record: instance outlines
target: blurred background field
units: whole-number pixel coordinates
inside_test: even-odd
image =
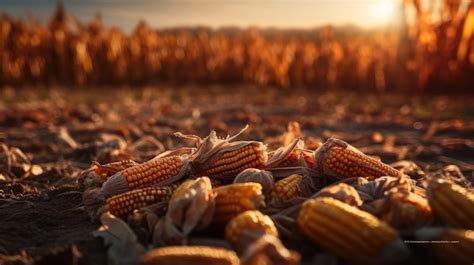
[[[396,91],[415,93],[472,93],[474,85],[474,1],[370,0],[348,5],[345,1],[336,1],[332,4],[324,1],[317,1],[306,8],[313,8],[313,19],[303,12],[301,21],[293,18],[305,8],[305,2],[287,3],[283,1],[273,6],[265,1],[241,4],[261,15],[259,21],[248,15],[242,15],[241,25],[261,24],[267,27],[247,26],[227,25],[234,21],[222,19],[227,15],[232,17],[240,9],[232,9],[232,4],[219,4],[211,1],[170,3],[161,0],[156,4],[148,3],[152,10],[156,10],[156,16],[145,10],[147,1],[126,6],[121,0],[116,6],[106,1],[93,1],[89,4],[71,1],[71,13],[60,3],[55,7],[50,1],[39,1],[37,11],[31,6],[6,2],[2,5],[16,15],[3,14],[0,20],[0,85],[18,87],[60,85],[70,87],[99,86],[142,86],[162,83],[181,84],[249,84],[282,88],[303,87],[316,91],[335,89],[369,92],[375,91],[382,92]],[[126,28],[108,24],[118,22],[122,17],[111,11],[119,9],[125,13],[130,6],[128,21],[142,14],[143,21],[126,24]],[[272,12],[281,13],[282,5],[289,8],[287,24],[283,24],[284,16],[272,19]],[[323,22],[318,18],[332,9],[333,17]],[[30,10],[29,17],[21,16],[21,8]],[[106,25],[100,13],[101,9],[108,15]],[[168,22],[174,11],[176,25]],[[100,8],[95,16],[91,16],[93,7]],[[195,13],[189,13],[193,5],[198,7]],[[217,18],[206,20],[203,16],[212,18],[216,12]],[[152,21],[157,27],[150,26],[148,20]],[[87,13],[83,10],[85,6],[90,6]],[[207,13],[201,10],[207,6]],[[160,20],[155,17],[169,18]],[[46,16],[46,10],[52,13]],[[339,15],[337,9],[343,10]]]

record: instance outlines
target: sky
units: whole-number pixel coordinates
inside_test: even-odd
[[[144,19],[152,26],[158,28],[166,28],[178,26],[206,26],[215,27],[236,26],[245,27],[249,26],[291,28],[310,28],[327,24],[340,25],[352,24],[364,28],[378,27],[387,25],[397,20],[400,8],[400,0],[243,0],[114,0],[63,0],[64,4],[68,13],[73,14],[83,20],[91,19],[99,10],[106,25],[113,26],[118,26],[126,30],[132,30],[139,19]],[[53,12],[56,4],[56,0],[0,0],[0,13],[5,13],[19,17],[31,14],[45,22]]]

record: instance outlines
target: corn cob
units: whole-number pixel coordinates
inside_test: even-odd
[[[306,177],[299,175],[291,175],[276,182],[271,191],[269,197],[269,204],[276,207],[282,206],[287,204],[293,199],[300,197],[309,197],[312,193],[310,179]]]
[[[278,236],[278,232],[273,222],[269,216],[263,214],[259,211],[253,210],[248,210],[238,215],[229,221],[227,225],[225,230],[226,240],[232,244],[236,245],[241,239],[241,234],[244,230],[248,231],[252,233],[269,234],[273,235],[277,237]]]
[[[403,174],[394,168],[379,161],[364,154],[352,146],[341,140],[333,138],[330,138],[321,146],[315,151],[315,169],[318,170],[321,175],[327,175],[338,179],[342,179],[354,177],[361,177],[369,179],[374,179],[383,176],[401,177]]]
[[[103,184],[101,191],[107,197],[125,192],[131,190],[160,185],[166,185],[175,182],[188,173],[188,161],[180,156],[169,156],[165,157],[161,157],[157,159],[153,159],[141,164],[128,168],[113,175]]]
[[[239,259],[235,253],[236,252],[221,248],[202,246],[171,246],[167,247],[163,247],[150,250],[140,258],[140,265],[189,265],[191,264],[196,265],[239,265]]]
[[[431,252],[438,264],[444,265],[457,264],[472,264],[474,257],[474,230],[453,229],[447,228],[434,228],[430,227],[421,229],[416,232],[416,238],[419,240],[428,240],[433,242],[436,244],[429,244]]]
[[[458,185],[440,178],[432,180],[429,184],[427,190],[429,202],[436,218],[443,223],[453,227],[469,229],[474,229],[474,193]]]
[[[167,202],[170,198],[173,191],[171,187],[167,186],[160,187],[152,187],[134,190],[110,197],[106,200],[105,210],[116,216],[122,217],[132,213],[134,210],[142,208],[149,205],[161,202]]]
[[[97,161],[93,161],[92,163],[95,168],[94,170],[97,174],[101,176],[102,180],[105,181],[111,176],[116,173],[127,168],[132,167],[138,165],[138,163],[132,160],[122,160],[114,162],[113,162],[102,165],[100,165]]]
[[[212,222],[218,224],[225,226],[232,218],[247,210],[256,210],[265,205],[264,198],[261,185],[257,183],[238,183],[220,187],[213,190],[216,194],[215,202],[216,202],[214,215]]]
[[[262,185],[263,192],[266,197],[274,185],[274,179],[272,173],[268,171],[254,168],[250,168],[243,171],[236,176],[233,183],[240,183],[253,182],[258,183]]]
[[[357,208],[331,198],[318,198],[316,199],[311,199],[304,203],[300,212],[297,220],[299,227],[303,234],[318,244],[337,255],[349,261],[360,262],[366,262],[377,258],[384,248],[395,241],[399,242],[397,232],[392,228],[386,224],[380,221],[374,216]]]
[[[233,151],[227,152],[214,161],[204,170],[200,171],[199,175],[203,176],[204,175],[212,177],[219,177],[226,178],[234,177],[238,174],[244,170],[248,168],[262,168],[265,164],[266,160],[263,147],[258,143],[256,144],[250,144]]]
[[[431,208],[427,200],[413,193],[405,193],[396,191],[389,194],[384,201],[383,209],[381,215],[381,219],[397,228],[408,228],[419,227],[428,224],[432,219],[432,213]]]

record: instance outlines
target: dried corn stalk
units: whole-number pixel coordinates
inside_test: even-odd
[[[288,167],[307,166],[302,153],[302,149],[304,148],[304,142],[300,139],[295,139],[292,143],[286,146],[283,146],[272,152],[268,154],[269,158],[265,168],[273,168]]]
[[[166,216],[157,223],[154,229],[154,242],[161,245],[168,244],[179,244],[186,243],[187,237],[193,230],[201,230],[207,227],[210,223],[214,214],[215,200],[215,194],[212,190],[211,181],[206,177],[202,177],[194,180],[187,180],[179,186],[170,199]]]
[[[451,182],[438,178],[436,178],[430,181],[427,191],[428,191],[428,199],[436,218],[443,223],[453,227],[469,229],[474,229],[474,193],[471,191]]]
[[[140,258],[139,264],[144,265],[220,265],[240,265],[239,259],[235,253],[235,252],[225,249],[205,246],[170,246],[168,247],[163,247],[150,250]]]
[[[265,234],[270,234],[278,237],[278,231],[270,217],[261,213],[260,211],[254,210],[249,210],[242,213],[231,219],[227,225],[225,231],[225,237],[227,241],[236,246],[240,242],[242,242],[242,234],[245,230],[255,235],[258,234],[262,235]]]
[[[234,217],[247,210],[256,210],[264,206],[265,206],[264,197],[262,193],[262,186],[257,183],[238,183],[224,186],[214,189],[216,194],[215,203],[215,210],[212,222],[213,223],[224,226]]]
[[[333,198],[319,198],[315,199],[311,199],[304,203],[298,217],[298,225],[303,234],[319,245],[350,262],[362,263],[371,262],[380,259],[385,259],[385,255],[389,254],[394,258],[406,257],[407,253],[407,249],[399,239],[396,231],[388,225],[380,221],[374,216],[355,207],[351,206]]]
[[[276,182],[271,191],[269,197],[268,201],[269,205],[276,208],[280,208],[286,206],[295,204],[297,199],[299,200],[310,197],[313,193],[312,185],[311,180],[309,177],[298,175],[292,175]]]
[[[208,176],[211,178],[219,178],[229,180],[233,180],[237,174],[248,168],[263,168],[267,161],[267,157],[266,146],[260,142],[254,141],[241,141],[231,142],[237,137],[247,128],[247,126],[234,136],[221,139],[217,137],[215,131],[212,131],[210,135],[201,141],[197,136],[188,136],[177,133],[175,135],[185,138],[194,138],[198,143],[198,149],[190,157],[193,175],[200,176]]]
[[[353,187],[348,185],[344,183],[338,183],[340,184],[335,184],[324,188],[312,196],[312,198],[316,198],[329,197],[343,202],[353,206],[358,207],[362,205],[362,201],[357,191]]]
[[[268,171],[254,168],[250,168],[243,171],[236,176],[233,183],[240,183],[253,182],[258,183],[262,185],[263,193],[266,197],[274,185],[274,179],[272,173]]]
[[[189,173],[189,164],[187,158],[180,156],[169,156],[165,157],[161,157],[157,159],[153,159],[143,163],[118,172],[109,178],[103,185],[100,192],[106,197],[122,193],[131,190],[154,186],[161,186],[173,183],[184,177],[185,175]]]
[[[333,138],[330,138],[315,151],[315,168],[319,173],[319,174],[333,177],[337,179],[343,179],[355,177],[360,177],[368,179],[375,179],[384,176],[400,177],[404,175],[394,168],[364,154],[352,146],[341,140]]]
[[[430,255],[434,257],[437,264],[447,265],[456,264],[472,264],[474,257],[474,230],[468,230],[444,228],[422,228],[416,232],[416,237],[418,240],[434,242],[431,244],[427,244],[431,250]]]

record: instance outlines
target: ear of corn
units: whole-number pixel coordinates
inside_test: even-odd
[[[234,245],[238,244],[241,239],[242,231],[246,231],[250,232],[254,234],[270,234],[278,237],[278,232],[273,222],[269,216],[263,214],[259,211],[255,210],[250,210],[242,213],[233,218],[226,226],[225,232],[226,240]]]
[[[359,209],[332,198],[319,198],[315,199],[311,199],[304,203],[298,217],[298,225],[303,234],[319,245],[348,261],[357,262],[367,262],[371,260],[377,259],[381,252],[393,242],[398,240],[398,235],[395,230],[372,215]]]
[[[429,245],[431,251],[430,254],[436,259],[438,264],[444,265],[459,264],[472,264],[474,257],[474,230],[453,229],[447,228],[434,228],[430,227],[421,229],[416,232],[416,238],[419,240],[424,240],[435,241],[436,243]]]
[[[299,175],[291,175],[287,177],[276,182],[271,191],[269,197],[269,205],[276,207],[284,206],[290,203],[291,199],[310,197],[312,194],[311,184],[311,180],[307,177]]]
[[[312,198],[329,197],[341,201],[350,205],[358,207],[362,205],[362,201],[357,191],[353,187],[348,185],[344,183],[340,183],[334,185],[328,186],[324,188],[315,194]]]
[[[134,210],[142,208],[149,205],[161,202],[168,202],[171,196],[172,192],[172,188],[168,186],[161,187],[152,187],[134,190],[128,192],[113,196],[107,199],[106,203],[105,210],[116,216],[122,217],[132,213]]]
[[[319,172],[321,174],[331,176],[338,179],[342,179],[354,177],[361,177],[369,179],[375,179],[382,176],[402,177],[402,175],[399,171],[390,166],[379,161],[364,154],[352,146],[341,140],[333,138],[330,138],[321,146],[315,151],[315,167]]]
[[[302,154],[302,150],[304,147],[304,142],[300,139],[296,139],[291,144],[279,148],[273,152],[269,153],[269,158],[265,168],[295,167],[298,166],[306,166],[306,164]]]
[[[103,181],[105,181],[111,176],[118,172],[137,165],[140,164],[132,160],[120,160],[122,161],[118,161],[109,163],[102,165],[95,161],[93,162],[93,166],[95,167],[94,171],[99,175],[100,175]]]
[[[432,180],[429,184],[427,189],[429,202],[436,218],[443,223],[453,227],[469,229],[474,229],[474,193],[458,185],[439,178]]]
[[[263,168],[266,162],[266,158],[265,151],[262,144],[258,143],[251,143],[240,148],[236,150],[223,153],[222,155],[218,157],[208,165],[207,164],[205,170],[199,171],[199,175],[205,175],[211,177],[217,177],[229,179],[232,179],[238,174],[244,170],[250,168]]]
[[[215,210],[212,222],[218,224],[225,226],[232,218],[245,211],[250,210],[257,210],[265,205],[264,198],[261,185],[257,183],[238,183],[220,187],[213,190],[216,194],[215,203]]]
[[[171,246],[169,247],[163,247],[150,250],[140,258],[140,264],[143,265],[217,265],[239,265],[239,260],[235,252],[221,248],[217,248],[204,246]]]
[[[381,219],[397,228],[417,228],[430,223],[432,219],[432,213],[430,205],[426,199],[412,193],[392,192],[386,197],[381,216]]]
[[[203,140],[198,139],[198,149],[190,157],[193,174],[197,176],[208,176],[211,178],[221,178],[229,180],[233,180],[237,174],[248,168],[263,168],[267,161],[267,157],[266,146],[260,142],[254,141],[241,141],[231,142],[248,128],[246,127],[234,136],[223,139],[218,138],[214,131],[207,137]]]
[[[109,178],[103,185],[101,190],[105,195],[107,197],[113,195],[122,193],[131,190],[154,186],[161,185],[159,186],[170,184],[177,181],[189,172],[188,161],[180,156],[168,156],[155,159],[153,159],[146,162],[126,169],[117,173]]]

